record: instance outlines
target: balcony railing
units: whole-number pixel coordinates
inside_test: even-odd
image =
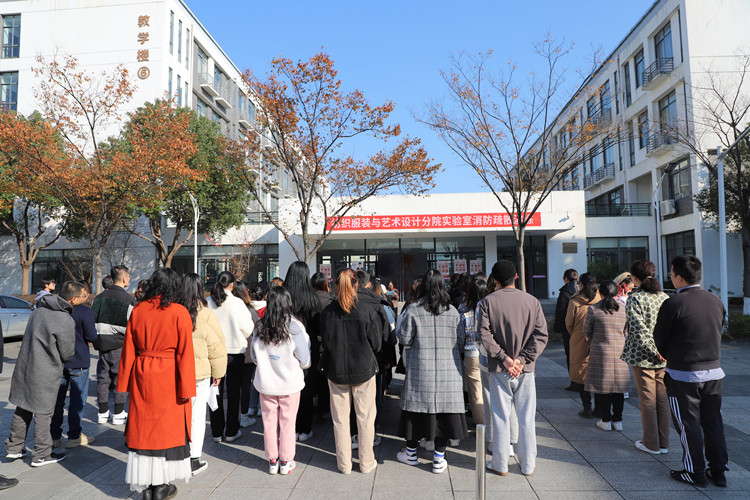
[[[600,111],[593,116],[589,117],[592,124],[598,127],[601,126],[605,126],[609,124],[612,120],[612,112],[611,108],[607,108],[601,111]]]
[[[586,204],[586,217],[630,217],[651,216],[651,203],[626,203],[624,204],[603,205],[591,204]]]
[[[672,72],[674,68],[673,58],[669,57],[670,58],[658,58],[642,72],[643,88],[648,86],[653,82],[657,80],[660,75],[666,75]]]
[[[245,221],[247,224],[256,225],[272,224],[274,222],[278,223],[278,213],[274,212],[270,214],[267,214],[263,212],[247,212],[245,217]]]
[[[668,146],[675,144],[677,141],[673,136],[666,132],[651,132],[648,137],[647,142],[647,154],[650,154],[659,152]]]
[[[198,81],[200,88],[213,97],[216,97],[220,95],[220,90],[216,84],[215,80],[213,76],[205,73],[198,75]]]
[[[614,163],[609,163],[600,168],[592,173],[584,177],[584,190],[608,179],[614,179],[615,175],[615,167]]]

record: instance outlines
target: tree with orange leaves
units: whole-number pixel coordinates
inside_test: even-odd
[[[0,112],[0,226],[9,232],[14,238],[19,251],[20,263],[22,270],[22,294],[31,294],[30,281],[31,268],[40,250],[52,245],[60,238],[66,226],[65,213],[48,177],[36,173],[46,170],[59,171],[68,168],[68,159],[64,149],[62,139],[57,131],[43,121],[38,113],[26,118],[11,112]],[[56,220],[58,224],[49,223]]]
[[[429,104],[423,119],[462,160],[473,169],[510,217],[515,240],[520,288],[526,290],[526,272],[523,248],[526,228],[535,213],[552,191],[561,188],[580,163],[584,146],[602,132],[606,123],[593,117],[582,123],[576,120],[560,125],[555,124],[555,110],[562,81],[561,59],[571,50],[564,42],[557,43],[549,37],[535,47],[546,67],[541,74],[531,74],[528,84],[518,84],[515,66],[509,60],[507,71],[494,74],[490,66],[492,52],[470,57],[461,56],[454,58],[452,71],[442,73],[452,105],[436,102]],[[580,92],[573,99],[581,99]]]
[[[257,204],[290,244],[299,260],[306,262],[320,248],[339,220],[367,198],[394,188],[413,194],[421,194],[434,187],[433,176],[441,166],[432,162],[418,139],[407,137],[398,139],[401,133],[400,126],[386,123],[395,105],[389,101],[377,107],[371,106],[361,91],[344,92],[332,59],[322,51],[307,61],[294,62],[284,58],[273,59],[271,72],[262,81],[249,71],[242,76],[259,102],[256,128],[248,137],[249,157],[251,165],[234,171],[240,181],[254,195]],[[285,227],[275,216],[272,197],[278,181],[276,172],[291,176],[291,196],[298,204],[298,228]],[[343,150],[346,145],[357,137],[366,137],[379,144],[392,140],[399,140],[395,147],[382,150],[366,158],[356,158]],[[301,230],[301,242],[294,236],[297,230]]]

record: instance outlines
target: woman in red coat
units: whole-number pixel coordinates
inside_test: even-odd
[[[176,486],[169,483],[178,479],[188,480],[191,475],[189,439],[191,420],[190,398],[195,396],[195,364],[192,339],[192,321],[187,309],[180,304],[182,285],[178,275],[173,269],[163,268],[156,271],[150,278],[141,302],[133,309],[127,328],[119,369],[117,390],[130,393],[129,419],[124,433],[129,450],[126,480],[134,491],[143,492],[143,498],[149,500],[170,498],[176,494]]]

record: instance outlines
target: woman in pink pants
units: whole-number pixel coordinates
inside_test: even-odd
[[[300,398],[300,392],[304,386],[304,370],[310,366],[310,339],[301,322],[294,318],[291,296],[284,287],[274,287],[269,292],[266,312],[262,320],[257,323],[251,345],[251,357],[257,367],[254,380],[254,385],[260,395],[260,403],[264,428],[265,455],[269,462],[269,473],[286,475],[295,469],[295,424]]]

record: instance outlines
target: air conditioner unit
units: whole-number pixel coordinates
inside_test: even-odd
[[[660,212],[662,216],[674,215],[676,212],[675,201],[672,199],[668,200],[660,201]]]

